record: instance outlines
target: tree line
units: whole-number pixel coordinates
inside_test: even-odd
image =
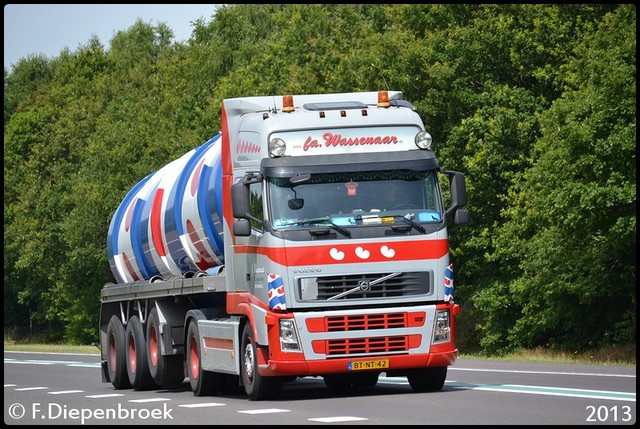
[[[100,289],[113,280],[106,254],[107,229],[116,207],[135,183],[218,133],[224,98],[258,95],[400,90],[416,107],[433,139],[440,165],[466,173],[471,222],[464,227],[450,226],[456,300],[461,306],[457,343],[460,350],[501,353],[523,348],[542,347],[571,351],[636,343],[636,7],[630,4],[400,4],[390,5],[352,4],[252,5],[221,5],[209,18],[196,21],[189,41],[174,43],[172,30],[165,24],[152,25],[139,20],[125,31],[117,32],[106,47],[94,36],[75,50],[63,49],[57,57],[27,56],[4,73],[4,335],[81,343],[97,341]]]

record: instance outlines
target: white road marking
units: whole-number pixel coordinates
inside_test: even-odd
[[[367,418],[357,417],[347,416],[344,416],[340,417],[335,417],[315,418],[311,418],[307,420],[327,423],[343,422],[352,421],[359,421],[368,420]]]
[[[145,403],[156,402],[165,401],[169,401],[172,399],[166,398],[146,398],[144,399],[136,399],[128,400],[128,402],[137,403]]]
[[[277,413],[290,412],[290,410],[273,408],[271,409],[264,409],[250,410],[238,411],[238,413],[251,414],[262,414]]]
[[[179,407],[192,408],[211,407],[220,406],[224,406],[227,404],[212,402],[208,402],[210,403],[205,403],[187,404],[183,404],[177,406]]]

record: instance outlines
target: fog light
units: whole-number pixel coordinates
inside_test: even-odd
[[[269,155],[272,157],[279,157],[284,155],[286,150],[286,145],[284,141],[282,139],[278,138],[274,138],[268,143]]]
[[[432,138],[430,134],[426,131],[422,131],[417,134],[416,135],[414,140],[417,147],[424,150],[429,150],[431,147],[432,142]]]

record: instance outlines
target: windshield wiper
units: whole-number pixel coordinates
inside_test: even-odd
[[[312,224],[324,223],[329,225],[344,235],[350,238],[351,234],[349,230],[331,221],[332,220],[328,217],[323,217],[304,219],[296,220],[282,223],[281,226],[301,225],[305,224],[314,225]]]
[[[418,223],[413,220],[411,214],[407,214],[403,216],[401,215],[392,215],[393,219],[398,218],[403,220],[408,223],[413,227],[423,234],[427,232],[426,231],[424,227]]]

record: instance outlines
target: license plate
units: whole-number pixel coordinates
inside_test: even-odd
[[[353,361],[348,363],[348,370],[367,370],[384,369],[389,368],[389,359],[382,359],[380,360]]]

